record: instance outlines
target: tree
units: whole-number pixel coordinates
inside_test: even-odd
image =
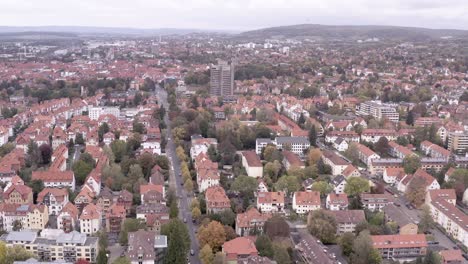
[[[200,208],[196,207],[192,209],[192,218],[196,220],[198,220],[200,218],[201,214]]]
[[[234,224],[236,219],[236,214],[230,209],[226,209],[219,213],[219,219],[222,224],[227,226],[231,226],[231,228]]]
[[[280,177],[276,184],[275,185],[275,189],[278,191],[285,191],[288,195],[293,193],[299,190],[301,186],[300,185],[296,176],[289,175],[285,175],[281,177]]]
[[[39,180],[35,179],[37,180],[33,180],[27,185],[32,188],[33,194],[33,198],[35,204],[37,201],[37,197],[40,192],[44,189],[44,184],[42,180]]]
[[[355,142],[351,142],[347,150],[343,153],[345,157],[349,159],[355,167],[356,166],[358,165],[360,161],[359,158],[359,154],[357,145]]]
[[[120,257],[113,261],[112,264],[131,264],[131,262],[129,258],[127,257]]]
[[[51,158],[53,150],[52,149],[49,144],[42,144],[39,148],[41,158],[41,162],[42,164],[46,164],[50,163]]]
[[[27,148],[27,165],[30,166],[37,165],[39,164],[41,160],[40,151],[38,146],[37,143],[32,140],[29,141]]]
[[[139,219],[130,218],[126,218],[124,222],[119,235],[119,243],[122,245],[127,245],[128,241],[128,233],[131,232],[135,232],[139,230],[144,228],[146,224]]]
[[[169,215],[171,219],[177,218],[178,216],[178,212],[179,214],[177,203],[178,203],[177,200],[173,200],[170,204],[170,208]]]
[[[105,122],[104,122],[99,126],[98,131],[99,142],[102,142],[103,140],[103,138],[104,134],[108,133],[110,129],[109,128],[108,124]]]
[[[218,146],[218,151],[221,157],[220,163],[223,165],[229,164],[229,165],[233,164],[236,153],[236,149],[234,145],[228,140],[223,140]]]
[[[331,185],[329,184],[325,181],[317,181],[312,184],[312,190],[320,192],[320,195],[323,197],[328,194],[333,190]]]
[[[266,235],[260,235],[256,240],[255,245],[257,249],[260,256],[265,256],[269,258],[273,258],[274,254],[273,246],[271,241],[269,237]]]
[[[13,231],[20,231],[23,227],[22,225],[22,221],[20,220],[14,220],[12,224],[13,227],[12,228]]]
[[[32,253],[28,251],[23,247],[19,245],[15,245],[11,247],[7,247],[5,243],[4,242],[0,242],[0,263],[5,264],[13,264],[14,261],[24,261],[31,258],[35,257],[36,256]]]
[[[426,254],[424,258],[424,264],[439,264],[441,263],[441,259],[440,255],[436,252],[430,251],[432,250],[427,250]]]
[[[318,164],[318,163],[321,159],[322,153],[320,149],[318,148],[314,148],[309,151],[308,157],[309,165]]]
[[[290,229],[289,226],[285,220],[285,219],[280,216],[276,215],[266,221],[264,225],[264,233],[270,237],[270,239],[274,239],[276,237],[289,237],[290,233]]]
[[[270,178],[274,181],[276,181],[282,166],[280,162],[275,160],[274,162],[268,162],[264,167],[264,174]]]
[[[356,264],[378,264],[382,262],[381,257],[378,251],[373,248],[371,237],[369,231],[365,230],[360,232],[358,236],[354,241],[352,249],[353,253],[351,255],[351,263]]]
[[[414,114],[412,110],[410,112],[409,110],[406,120],[406,124],[412,126],[414,125]]]
[[[421,165],[420,159],[418,156],[414,155],[407,155],[403,160],[403,166],[405,173],[410,174],[414,174],[416,171]]]
[[[93,167],[93,166],[87,163],[82,160],[78,160],[78,161],[74,163],[72,168],[76,179],[76,184],[78,185],[82,185],[84,182],[89,173],[92,171]],[[82,155],[85,154],[84,152]]]
[[[364,178],[358,177],[350,177],[347,181],[346,185],[344,190],[347,195],[355,197],[356,196],[364,192],[368,192],[370,189],[370,185],[368,180]]]
[[[107,249],[108,245],[108,236],[106,231],[105,230],[101,230],[98,232],[99,244],[99,248],[105,250]]]
[[[342,251],[343,255],[347,256],[348,257],[350,256],[352,252],[353,242],[355,238],[354,234],[352,233],[346,232],[340,237],[339,241],[338,241]]]
[[[127,152],[127,145],[125,141],[119,140],[114,140],[110,145],[112,151],[114,155],[115,160],[114,160],[116,163],[120,163]]]
[[[171,219],[169,223],[162,226],[161,229],[161,234],[167,236],[168,241],[168,245],[167,252],[164,259],[164,264],[181,263],[186,263],[187,259],[186,258],[190,248],[190,238],[188,230],[186,225],[179,219],[175,218],[176,219]]]
[[[221,247],[226,240],[226,236],[224,228],[222,224],[216,221],[211,221],[210,223],[205,226],[201,226],[199,229],[198,236],[197,236],[200,243],[200,246],[203,246],[207,244],[212,248],[214,252],[218,252],[221,248]]]
[[[77,133],[75,137],[75,143],[79,145],[84,145],[84,141],[83,134],[81,133]]]
[[[176,149],[176,154],[180,161],[187,161],[187,157],[185,153],[185,151],[182,146],[178,146]]]
[[[425,194],[426,190],[426,182],[424,178],[420,177],[414,177],[410,182],[406,191],[405,196],[408,200],[411,203],[418,207],[424,203]]]
[[[156,161],[154,156],[151,154],[146,152],[141,155],[138,160],[140,166],[141,166],[144,177],[147,179],[150,177],[152,168],[156,165]]]
[[[431,215],[431,213],[430,209],[428,205],[423,205],[421,208],[421,215],[420,220],[418,224],[418,228],[421,233],[425,233],[425,232],[430,230],[433,226],[434,225],[434,221]]]
[[[309,131],[308,137],[309,137],[310,144],[313,146],[316,146],[317,138],[317,133],[315,125],[312,125]]]
[[[257,181],[255,178],[244,175],[242,175],[237,177],[234,181],[231,186],[231,190],[239,192],[243,196],[245,196],[251,198],[254,196],[254,192],[256,191],[257,187]]]
[[[212,249],[209,244],[205,244],[201,250],[200,251],[200,259],[203,264],[212,264],[214,259],[214,257]]]
[[[107,258],[106,251],[102,249],[100,250],[99,251],[97,257],[96,263],[99,264],[107,264],[108,260]]]
[[[312,211],[309,216],[308,223],[308,229],[310,233],[319,239],[324,243],[329,244],[327,243],[332,243],[335,241],[335,237],[337,229],[336,219],[332,214],[323,210]]]
[[[184,183],[184,187],[187,192],[192,192],[193,190],[193,181],[190,179],[186,179]]]
[[[378,155],[379,154],[381,156],[387,156],[389,152],[390,148],[388,140],[386,137],[380,137],[380,139],[375,143],[375,147],[374,148]]]
[[[287,249],[278,244],[274,244],[273,246],[274,254],[274,259],[277,263],[286,264],[291,264],[292,262],[287,250]]]
[[[468,169],[456,169],[452,174],[448,180],[446,184],[446,187],[455,189],[456,195],[457,195],[457,199],[462,200],[464,192],[468,187]]]

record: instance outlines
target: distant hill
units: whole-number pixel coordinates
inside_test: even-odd
[[[468,31],[464,30],[442,29],[434,29],[410,27],[384,26],[342,26],[310,24],[297,25],[274,27],[250,31],[241,33],[236,37],[247,39],[262,39],[278,37],[291,38],[306,38],[332,40],[356,40],[361,39],[363,40],[371,38],[387,39],[407,41],[425,41],[450,36],[454,38],[468,38]]]

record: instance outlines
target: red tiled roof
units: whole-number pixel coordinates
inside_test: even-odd
[[[406,235],[377,235],[371,236],[372,241],[374,248],[406,248],[423,247],[427,247],[427,243],[426,238],[424,234],[408,234]]]
[[[260,159],[257,154],[253,151],[242,151],[242,154],[245,158],[247,162],[249,167],[262,167],[262,164]]]
[[[320,206],[321,202],[320,201],[320,192],[314,191],[310,191],[312,192],[296,192],[294,193],[295,203],[298,205],[316,205]]]

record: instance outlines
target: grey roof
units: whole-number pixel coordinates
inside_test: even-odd
[[[32,242],[36,240],[37,236],[37,233],[32,231],[26,230],[22,230],[24,231],[13,231],[9,233],[6,237],[5,241],[9,242],[18,241]]]
[[[272,140],[268,138],[257,138],[256,140],[257,144],[265,143],[266,144],[272,143]]]
[[[167,236],[161,235],[156,235],[155,238],[154,247],[157,248],[167,248]]]
[[[57,260],[53,262],[40,262],[37,260],[33,258],[31,258],[25,261],[16,261],[12,263],[15,264],[29,264],[33,263],[48,264],[73,264],[72,262],[68,262]]]
[[[343,175],[339,175],[337,176],[332,180],[332,184],[336,186],[343,182],[344,181],[346,181],[346,179]]]
[[[391,221],[395,222],[401,227],[406,225],[410,223],[414,223],[411,219],[398,208],[394,205],[393,204],[389,204],[382,208],[383,211],[386,217],[387,221]]]
[[[345,141],[345,139],[341,137],[338,137],[335,141],[335,143],[339,145],[340,144],[344,141]]]
[[[275,141],[279,144],[286,144],[290,143],[303,144],[310,144],[308,138],[304,137],[276,137]]]
[[[72,232],[64,234],[61,236],[57,238],[57,243],[61,243],[78,244],[85,244],[87,236],[85,235],[87,234],[83,234],[76,231],[72,231]]]

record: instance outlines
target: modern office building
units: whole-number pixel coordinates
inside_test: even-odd
[[[210,94],[214,96],[232,96],[234,93],[234,82],[235,64],[232,62],[223,61],[218,59],[217,65],[212,65],[210,69]]]

